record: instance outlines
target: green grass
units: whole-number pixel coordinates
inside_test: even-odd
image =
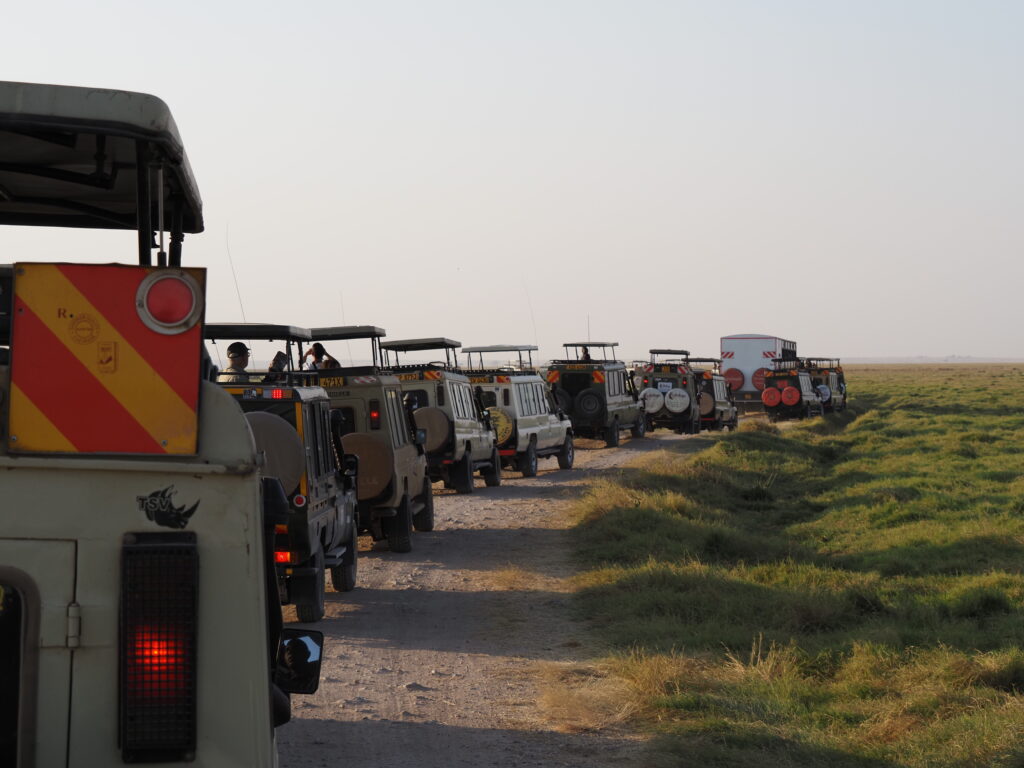
[[[577,603],[580,614],[614,651],[609,662],[632,686],[642,723],[656,734],[652,766],[1024,766],[1024,573],[1024,367],[1008,366],[870,366],[846,371],[854,399],[846,412],[781,430],[751,423],[698,455],[663,450],[596,484],[580,503],[575,543],[582,566]]]

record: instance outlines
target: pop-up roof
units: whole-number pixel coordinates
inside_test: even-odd
[[[180,264],[180,235],[203,231],[202,201],[178,131],[166,103],[151,95],[123,91],[0,81],[0,224],[140,230],[140,263],[148,265],[153,234],[163,216],[164,230],[172,233],[170,265]]]
[[[209,340],[246,340],[257,339],[271,341],[290,341],[297,342],[308,341],[313,338],[309,329],[296,326],[271,324],[251,323],[207,323],[204,328],[204,337]]]

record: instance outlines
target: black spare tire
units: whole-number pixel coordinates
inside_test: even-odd
[[[592,418],[600,415],[604,408],[603,402],[599,393],[592,389],[586,389],[579,393],[575,399],[575,413],[587,418]]]

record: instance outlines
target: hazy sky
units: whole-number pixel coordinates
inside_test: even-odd
[[[383,325],[391,338],[444,335],[469,344],[538,343],[547,358],[565,341],[592,338],[620,341],[624,358],[643,356],[649,347],[684,346],[696,354],[717,354],[720,335],[756,331],[796,339],[806,355],[1024,355],[1021,291],[1024,280],[1024,3],[1014,1],[666,2],[580,0],[431,2],[107,2],[18,4],[4,9],[0,75],[6,79],[138,90],[163,97],[176,117],[203,195],[206,233],[186,238],[185,261],[209,269],[209,320],[239,320],[241,315],[227,256],[230,248],[247,319],[308,325],[356,323]],[[2,228],[0,260],[134,261],[134,235]]]

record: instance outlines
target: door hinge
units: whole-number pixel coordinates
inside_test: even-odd
[[[68,648],[76,648],[80,646],[81,628],[81,606],[76,602],[72,602],[67,607],[67,640],[66,644]]]

